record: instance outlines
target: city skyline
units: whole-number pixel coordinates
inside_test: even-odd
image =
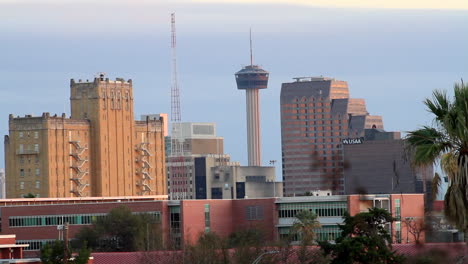
[[[0,91],[0,132],[4,135],[8,134],[8,114],[23,116],[27,114],[40,115],[44,112],[70,114],[69,105],[65,103],[69,92],[68,83],[71,78],[86,79],[100,71],[107,72],[110,78],[120,77],[133,79],[136,102],[135,115],[169,112],[170,72],[170,11],[178,13],[178,47],[183,121],[216,122],[219,136],[225,137],[225,151],[242,164],[246,163],[244,96],[237,91],[232,73],[248,61],[248,27],[253,26],[255,57],[271,73],[269,89],[262,92],[261,104],[262,120],[263,164],[276,159],[281,167],[281,149],[279,117],[279,92],[281,83],[291,81],[293,77],[322,75],[348,81],[353,98],[365,98],[370,112],[383,116],[388,131],[408,131],[432,121],[421,103],[435,89],[451,89],[453,83],[467,77],[468,67],[463,63],[468,57],[466,50],[468,39],[461,26],[468,23],[468,11],[460,10],[419,10],[381,9],[331,8],[284,4],[277,1],[266,3],[245,4],[234,1],[227,3],[177,1],[174,5],[164,2],[159,5],[142,0],[138,5],[128,5],[124,0],[114,4],[104,1],[90,7],[88,1],[71,1],[71,8],[53,1],[45,1],[43,7],[26,0],[21,2],[0,1],[0,33],[7,40],[1,43],[0,77],[3,81]],[[254,16],[256,8],[262,8],[266,11],[258,17]],[[243,9],[242,18],[231,13]],[[3,150],[0,155],[0,167],[4,167]],[[279,13],[284,15],[280,22],[275,18]],[[83,23],[71,23],[73,19]],[[282,177],[279,169],[276,177]],[[87,10],[92,14],[79,13]],[[41,12],[35,12],[38,6]]]

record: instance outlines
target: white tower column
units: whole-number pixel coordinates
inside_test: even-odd
[[[259,89],[246,89],[246,98],[247,132],[247,137],[248,159],[248,166],[261,166],[261,150],[260,133],[259,100]]]

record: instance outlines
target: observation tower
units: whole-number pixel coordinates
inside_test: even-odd
[[[250,33],[250,65],[244,67],[239,71],[235,73],[235,76],[238,90],[246,90],[246,103],[247,137],[248,161],[248,166],[261,166],[261,144],[260,131],[259,90],[267,88],[269,73],[257,65],[253,65],[252,44],[252,39]]]

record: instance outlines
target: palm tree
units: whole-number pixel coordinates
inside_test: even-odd
[[[434,164],[440,159],[443,171],[449,175],[449,184],[444,204],[446,218],[467,234],[468,232],[468,85],[464,85],[463,83],[454,85],[454,96],[450,99],[445,91],[434,90],[432,99],[426,99],[424,102],[429,112],[435,116],[433,127],[425,126],[417,130],[409,132],[406,138],[413,151],[413,160],[417,165]]]
[[[319,228],[321,225],[317,219],[317,215],[311,211],[307,210],[303,210],[296,213],[296,218],[292,226],[292,230],[293,234],[301,235],[303,245],[310,245],[315,238],[315,234],[314,229]]]

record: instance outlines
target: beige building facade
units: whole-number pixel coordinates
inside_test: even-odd
[[[164,195],[167,191],[165,176],[165,161],[163,119],[158,120],[150,119],[139,121],[134,121],[132,81],[117,78],[114,82],[102,75],[90,82],[75,81],[71,79],[71,118],[54,116],[46,113],[39,117],[26,116],[16,118],[10,115],[9,124],[9,135],[5,137],[5,146],[7,197],[18,197],[30,193],[43,197],[121,196],[146,195]]]

